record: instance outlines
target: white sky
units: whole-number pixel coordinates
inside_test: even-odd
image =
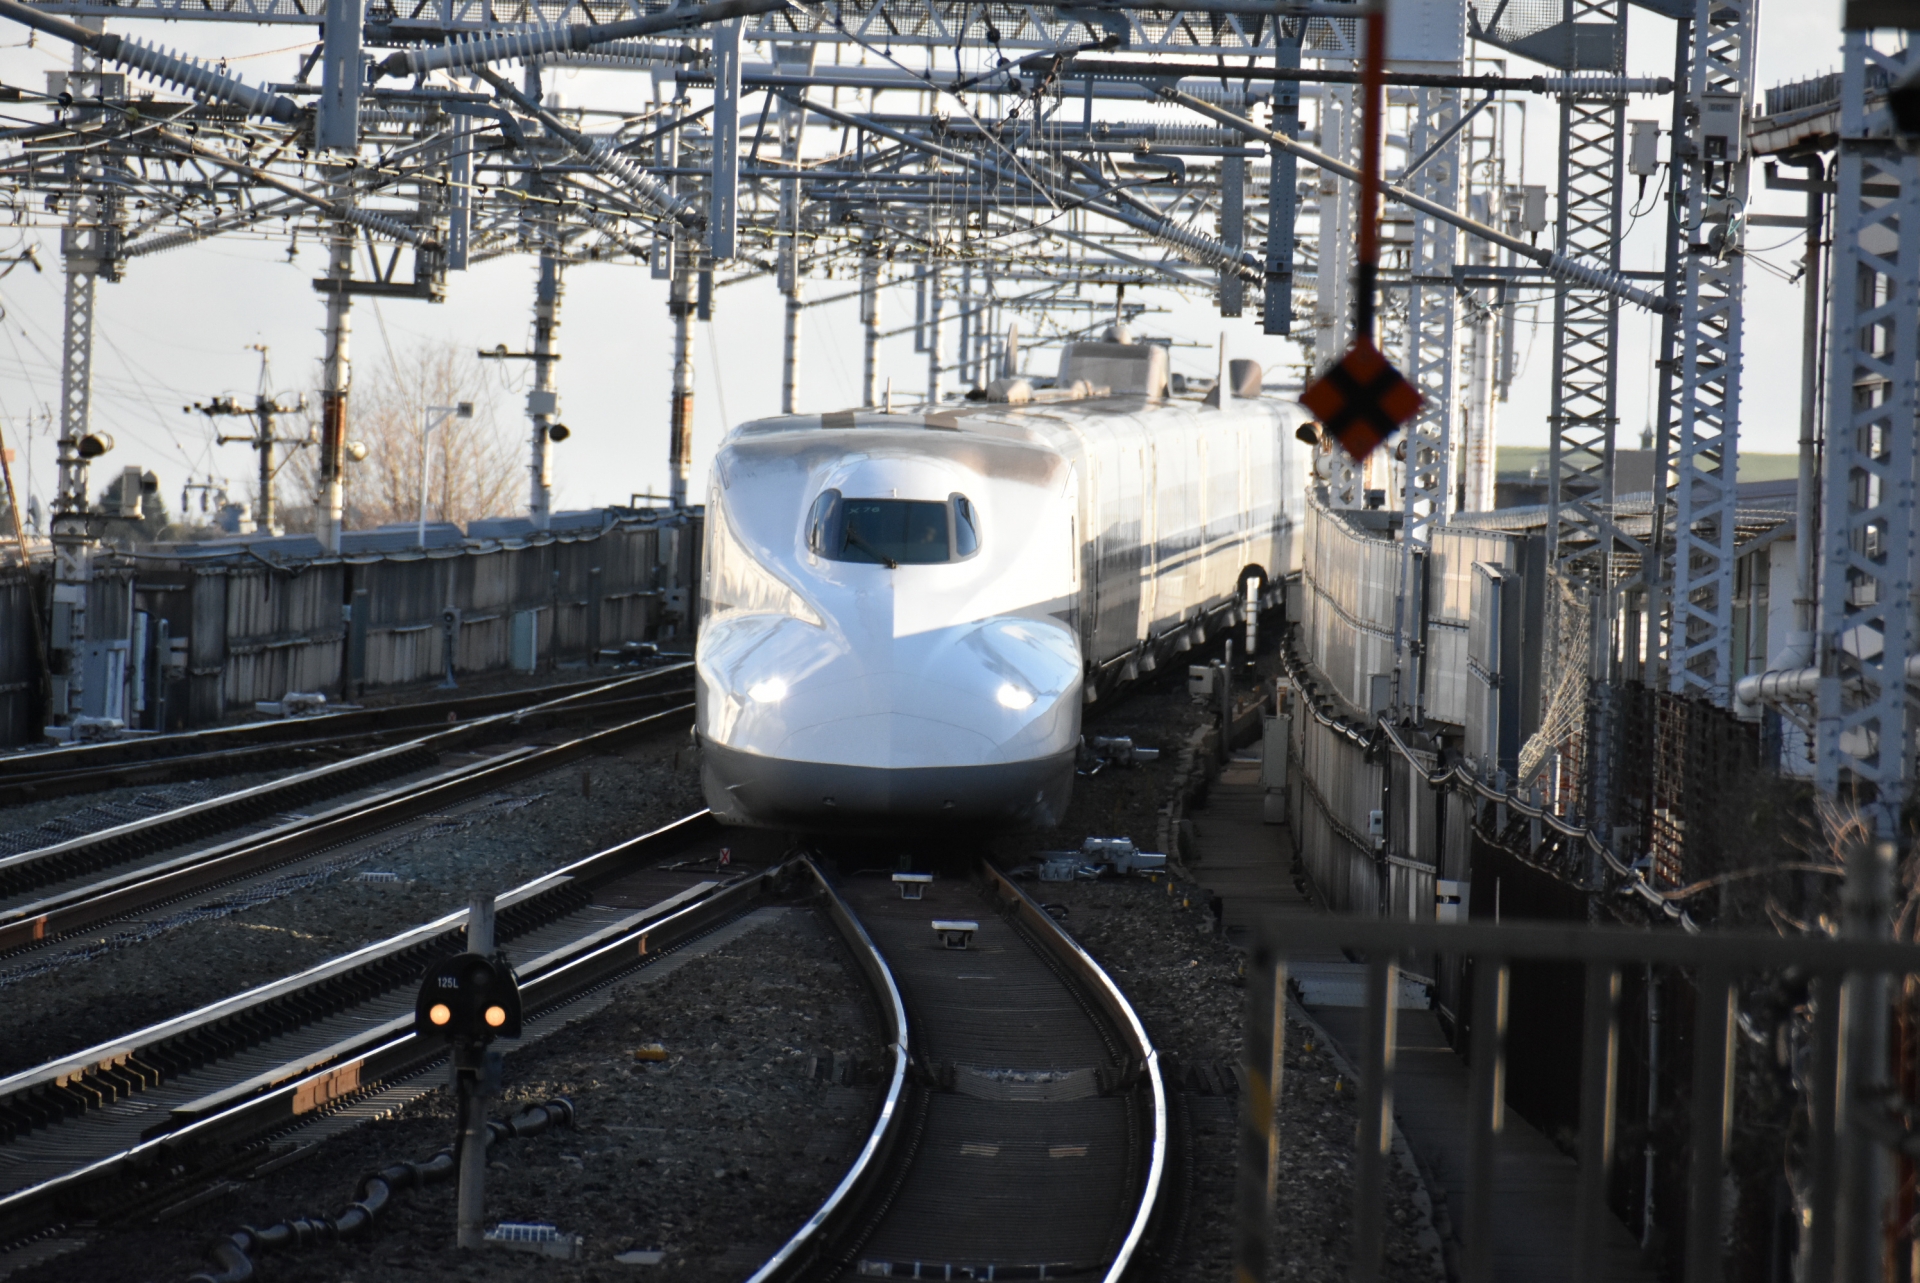
[[[181,414],[182,405],[223,392],[252,394],[258,365],[250,343],[271,347],[277,385],[290,393],[317,385],[323,304],[308,282],[324,269],[323,251],[308,240],[290,265],[283,245],[236,240],[205,243],[133,261],[122,283],[99,285],[93,422],[119,441],[93,488],[126,464],[153,469],[171,506],[189,477],[225,476],[243,493],[252,453],[245,445],[212,446],[202,416]],[[575,435],[555,448],[556,506],[586,507],[665,487],[670,328],[665,285],[640,267],[593,265],[574,268],[567,278],[560,335],[562,415]],[[44,501],[55,480],[47,414],[57,398],[61,316],[58,233],[0,231],[0,256],[10,257],[37,240],[45,274],[19,267],[0,282],[0,415],[20,460],[15,482]],[[707,462],[726,424],[778,412],[782,308],[771,282],[762,278],[719,293],[714,322],[696,335],[695,497],[704,495]],[[354,311],[353,351],[364,363],[425,338],[474,347],[523,346],[528,335],[534,265],[530,259],[508,257],[450,277],[448,303],[359,300]],[[1799,287],[1749,265],[1742,449],[1791,452],[1797,437],[1802,303]],[[1771,0],[1761,21],[1758,81],[1760,88],[1838,68],[1840,0]],[[234,69],[253,82],[291,79],[311,28],[148,23],[125,29],[168,46],[234,58]],[[803,333],[802,410],[854,406],[859,399],[860,332],[854,303],[809,309]],[[1155,292],[1173,314],[1147,318],[1141,329],[1210,345],[1226,330],[1229,351],[1277,369],[1299,360],[1295,344],[1263,336],[1253,316],[1222,322],[1206,303]],[[1521,332],[1522,371],[1500,421],[1502,444],[1545,444],[1551,335],[1544,324]],[[1621,333],[1621,445],[1633,446],[1650,416],[1655,324],[1648,314],[1626,309]],[[638,106],[653,95],[647,75],[563,72],[548,81],[571,105]],[[1630,17],[1629,75],[1671,74],[1673,24],[1636,8]],[[46,72],[68,66],[67,47],[44,37],[32,49],[17,39],[0,48],[0,81],[40,89]],[[1528,126],[1528,180],[1553,186],[1555,105],[1534,104]],[[909,397],[925,386],[925,361],[905,335],[882,344],[882,376]],[[1756,255],[1790,275],[1801,254],[1797,233],[1761,228],[1750,237]],[[1628,238],[1627,267],[1658,269],[1662,212],[1656,205]],[[523,370],[493,366],[500,421],[519,424]],[[1802,213],[1804,196],[1766,192],[1756,166],[1754,212]],[[887,295],[887,325],[911,319],[912,295],[904,287]],[[1210,374],[1213,352],[1176,348],[1175,367]],[[1670,119],[1667,99],[1633,101],[1628,116]],[[814,296],[846,292],[851,282],[812,281]],[[24,32],[0,22],[0,41]]]

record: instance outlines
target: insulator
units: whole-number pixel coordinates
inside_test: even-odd
[[[1209,104],[1225,109],[1244,111],[1247,106],[1247,94],[1243,89],[1235,88],[1212,82],[1201,81],[1192,83],[1180,83],[1179,90]],[[1167,100],[1161,99],[1164,106]]]
[[[349,207],[339,212],[346,221],[367,229],[416,246],[424,239],[418,232],[384,215],[354,207]]]
[[[1623,99],[1635,94],[1651,96],[1669,93],[1672,89],[1672,82],[1664,78],[1643,78],[1616,76],[1573,76],[1569,77],[1533,77],[1539,91],[1578,98]]]
[[[1671,305],[1665,298],[1634,286],[1617,272],[1555,252],[1549,251],[1542,263],[1549,273],[1594,289],[1607,291],[1658,314],[1670,310]]]
[[[99,51],[102,56],[140,71],[149,77],[208,98],[231,103],[254,115],[262,115],[288,124],[300,118],[300,108],[289,99],[267,92],[196,60],[122,36],[110,33],[100,38]]]
[[[616,147],[605,138],[589,139],[588,158],[597,170],[615,178],[663,211],[685,220],[699,220],[702,216],[697,204],[687,197],[680,196],[639,167],[632,159],[621,154]]]
[[[1156,145],[1221,147],[1242,145],[1244,140],[1238,132],[1210,126],[1183,124],[1157,124],[1150,127],[1150,141]]]

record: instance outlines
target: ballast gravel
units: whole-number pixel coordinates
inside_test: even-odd
[[[463,1253],[454,1247],[455,1189],[453,1182],[399,1194],[371,1236],[258,1257],[256,1277],[276,1283],[447,1283],[561,1280],[679,1283],[739,1283],[807,1220],[837,1184],[870,1131],[881,1088],[864,1079],[850,1086],[821,1078],[815,1065],[882,1061],[878,1016],[844,945],[823,916],[806,907],[762,910],[762,922],[706,952],[666,960],[617,988],[607,1006],[508,1055],[495,1118],[561,1094],[576,1105],[576,1126],[494,1145],[487,1182],[487,1220],[547,1223],[585,1239],[581,1261],[561,1262],[495,1248]],[[401,1160],[424,1160],[451,1142],[455,1123],[449,1092],[426,1094],[397,1114],[321,1143],[302,1161],[243,1184],[230,1195],[161,1222],[115,1226],[91,1245],[14,1275],[9,1283],[179,1283],[206,1266],[205,1243],[242,1225],[267,1226],[289,1217],[336,1215],[352,1201],[362,1175]],[[634,1050],[655,1042],[668,1054],[661,1063],[635,1060]],[[635,1266],[618,1255],[661,1253],[658,1265]]]
[[[701,809],[697,757],[681,731],[663,732],[614,755],[591,758],[450,808],[448,812],[342,848],[313,863],[53,945],[0,960],[0,1002],[8,1011],[9,1038],[0,1041],[0,1074],[26,1069],[289,974],[459,908],[478,889],[507,890],[554,868]]]
[[[1239,1147],[1239,1087],[1235,1077],[1245,1013],[1241,955],[1218,937],[1203,891],[1172,876],[1065,883],[1022,882],[1033,898],[1065,909],[1064,927],[1101,963],[1133,1003],[1166,1063],[1174,1121],[1188,1139],[1172,1176],[1182,1212],[1166,1283],[1225,1283],[1233,1278],[1234,1215]],[[1312,1033],[1290,1021],[1281,1111],[1282,1145],[1271,1281],[1323,1283],[1344,1279],[1351,1246],[1356,1089]],[[1178,752],[1195,730],[1209,723],[1211,710],[1186,694],[1184,669],[1148,679],[1085,718],[1086,735],[1130,735],[1139,746],[1161,748],[1159,760],[1129,768],[1111,766],[1077,780],[1073,801],[1057,830],[1008,837],[995,843],[995,859],[1008,870],[1030,862],[1036,849],[1075,849],[1086,836],[1131,837],[1141,849],[1152,850],[1160,811],[1175,783]],[[1383,1278],[1434,1283],[1433,1255],[1417,1240],[1421,1225],[1412,1178],[1391,1163]]]

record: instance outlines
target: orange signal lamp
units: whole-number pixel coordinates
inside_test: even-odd
[[[445,1026],[451,1021],[452,1012],[448,1005],[443,1003],[433,1005],[429,1011],[429,1019],[435,1026]],[[491,1009],[488,1014],[491,1019],[492,1013]]]
[[[493,1005],[486,1008],[484,1012],[484,1019],[489,1027],[498,1028],[504,1024],[507,1018],[504,1008],[498,1005]]]

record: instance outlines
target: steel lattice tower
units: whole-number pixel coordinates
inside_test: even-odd
[[[1612,526],[1614,436],[1617,423],[1617,349],[1619,298],[1609,291],[1562,285],[1555,293],[1550,500],[1554,518],[1548,533],[1556,565],[1578,562],[1597,584],[1605,585]],[[1562,97],[1557,243],[1564,254],[1617,273],[1620,263],[1625,98]],[[1565,0],[1568,23],[1612,26],[1618,31],[1610,73],[1620,75],[1624,66],[1626,0]]]
[[[1899,79],[1915,61],[1913,50],[1887,54],[1874,48],[1866,30],[1845,32],[1841,133],[1837,161],[1820,596],[1821,669],[1818,734],[1818,785],[1831,795],[1851,780],[1874,794],[1873,814],[1881,837],[1893,838],[1911,780],[1911,728],[1906,671],[1916,643],[1913,600],[1915,424],[1920,412],[1920,159],[1896,148],[1885,105],[1868,110],[1869,68]]]
[[[1724,707],[1730,698],[1744,270],[1739,215],[1748,197],[1744,126],[1752,96],[1752,39],[1759,0],[1700,0],[1692,26],[1691,69],[1687,97],[1692,136],[1676,140],[1673,170],[1684,225],[1678,346],[1677,433],[1673,463],[1672,586],[1668,679],[1674,693],[1704,695]]]

